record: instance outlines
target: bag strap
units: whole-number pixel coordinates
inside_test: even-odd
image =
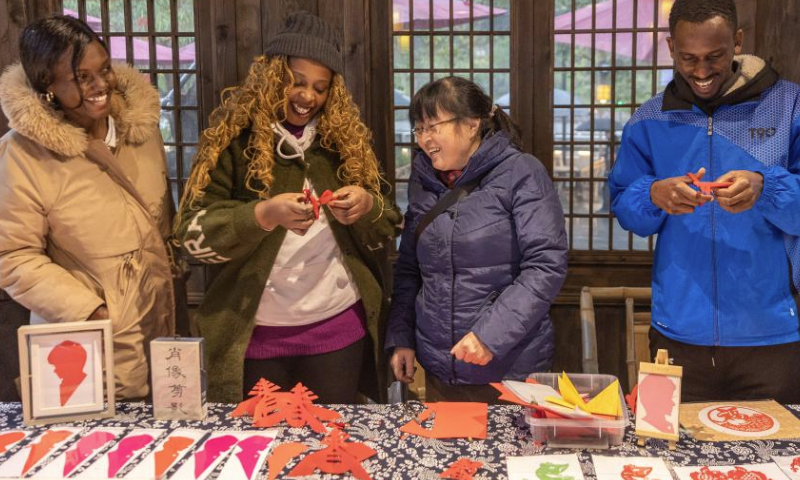
[[[436,217],[445,211],[451,206],[457,203],[465,197],[479,185],[481,181],[489,172],[486,172],[481,176],[452,189],[436,203],[436,205],[423,216],[415,230],[415,242],[417,242],[425,229]]]

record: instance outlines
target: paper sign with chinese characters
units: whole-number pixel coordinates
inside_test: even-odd
[[[151,372],[152,376],[153,408],[155,418],[161,420],[202,420],[206,414],[206,377],[203,362],[203,338],[181,338],[163,337],[151,341]]]

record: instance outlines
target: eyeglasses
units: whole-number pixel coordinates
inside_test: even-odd
[[[460,120],[460,117],[455,117],[450,119],[438,122],[430,125],[426,127],[416,127],[411,130],[411,132],[415,137],[415,141],[420,141],[423,135],[427,134],[438,135],[440,132],[440,126],[449,123]]]

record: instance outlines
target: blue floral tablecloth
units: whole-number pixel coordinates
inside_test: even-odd
[[[769,462],[772,455],[800,455],[800,442],[758,440],[743,442],[699,442],[682,433],[676,450],[670,452],[662,442],[648,442],[643,448],[637,445],[630,424],[627,428],[623,444],[607,450],[582,450],[556,449],[533,443],[523,416],[523,408],[518,406],[489,406],[488,437],[484,440],[439,440],[402,435],[398,428],[409,421],[414,412],[420,413],[422,405],[411,405],[417,408],[397,405],[333,405],[328,407],[340,413],[352,440],[365,443],[378,452],[363,464],[374,480],[383,479],[399,480],[404,479],[435,480],[453,462],[463,457],[484,463],[474,478],[479,479],[507,479],[505,457],[540,454],[578,453],[587,480],[595,480],[590,453],[620,456],[660,456],[670,466],[697,465],[719,465]],[[252,429],[248,420],[227,418],[233,405],[210,404],[205,421],[159,421],[152,418],[150,405],[142,403],[118,403],[116,416],[110,419],[60,425],[92,427],[97,426],[139,428],[197,428],[211,431]],[[282,428],[275,445],[286,442],[305,442],[312,451],[322,448],[322,436],[307,428]],[[0,431],[23,428],[21,404],[17,403],[0,403]],[[1,456],[2,461],[17,450],[24,447],[23,442]],[[349,476],[326,475],[306,478],[353,478]],[[800,418],[800,406],[789,406],[791,411]],[[295,465],[296,459],[283,470],[284,475]],[[29,429],[42,430],[52,426]]]

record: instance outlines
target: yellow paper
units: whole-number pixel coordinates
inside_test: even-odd
[[[591,400],[586,405],[588,411],[596,414],[614,416],[621,416],[621,411],[619,395],[619,384],[618,380],[615,380]]]
[[[565,407],[571,410],[573,410],[575,406],[559,397],[550,396],[545,398],[546,402]]]
[[[586,411],[587,411],[586,404],[581,396],[578,392],[565,372],[562,372],[562,375],[558,377],[559,391],[564,401],[570,404],[570,408],[576,406]]]

